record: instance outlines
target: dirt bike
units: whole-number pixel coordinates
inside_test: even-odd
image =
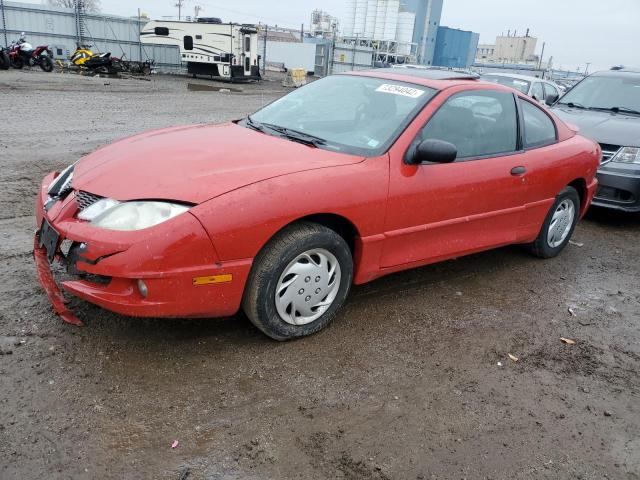
[[[10,59],[6,49],[4,47],[0,47],[0,70],[6,70],[10,68]]]
[[[21,69],[26,65],[30,66],[34,66],[38,65],[44,72],[50,72],[54,69],[53,54],[48,45],[41,45],[35,48],[22,38],[12,43],[9,49],[9,57],[12,68]]]

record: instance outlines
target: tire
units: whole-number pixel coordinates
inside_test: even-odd
[[[53,62],[51,58],[47,56],[44,57],[40,59],[40,67],[43,71],[47,72],[51,72],[53,70],[54,66]]]
[[[11,62],[11,66],[16,69],[22,69],[24,66],[24,61],[19,57],[15,57]]]
[[[315,223],[301,222],[286,228],[271,239],[255,258],[245,289],[242,305],[244,311],[252,323],[265,334],[273,339],[281,341],[302,337],[318,332],[331,322],[347,297],[353,278],[353,262],[351,252],[345,240],[333,230]],[[304,317],[304,310],[311,311],[308,316]],[[285,307],[291,297],[291,304]]]
[[[5,51],[0,51],[0,69],[3,70],[8,70],[10,67],[10,59],[8,55]]]
[[[580,198],[578,193],[573,187],[567,186],[560,192],[546,217],[539,234],[535,241],[530,245],[530,249],[533,254],[541,258],[551,258],[556,256],[563,250],[570,240],[580,215]],[[555,225],[555,234],[552,235],[550,229]],[[569,209],[572,209],[572,215],[569,214]]]

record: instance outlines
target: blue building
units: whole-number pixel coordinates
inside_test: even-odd
[[[416,57],[417,63],[427,65],[432,65],[434,54],[438,29],[440,23],[443,5],[443,0],[403,0],[404,8],[408,11],[415,12],[415,22],[412,42],[417,44],[416,50],[412,52]]]
[[[480,34],[469,31],[454,29],[444,26],[439,26],[437,32],[437,36],[435,44],[435,51],[433,57],[433,65],[454,68],[469,68],[474,62]]]

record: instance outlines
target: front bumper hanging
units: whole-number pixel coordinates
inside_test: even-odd
[[[67,323],[77,326],[84,326],[84,324],[66,305],[67,302],[64,297],[54,278],[49,266],[48,256],[45,248],[39,245],[38,234],[34,238],[34,248],[33,252],[37,275],[39,281],[46,293],[53,307],[55,313]]]

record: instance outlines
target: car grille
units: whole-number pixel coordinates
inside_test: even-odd
[[[602,151],[602,155],[601,164],[607,163],[617,154],[621,147],[616,145],[606,144],[600,144]]]
[[[80,210],[84,210],[98,201],[103,198],[103,197],[83,191],[78,190],[80,191],[76,191],[76,201]]]

